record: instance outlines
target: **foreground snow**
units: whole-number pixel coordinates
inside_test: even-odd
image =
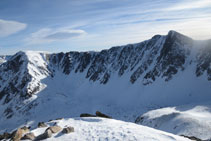
[[[168,133],[162,132],[164,131],[159,131],[151,128],[136,124],[112,119],[96,118],[71,118],[69,119],[57,120],[46,123],[50,126],[56,124],[62,127],[69,126],[70,126],[74,127],[75,131],[74,133],[66,134],[61,133],[55,134],[50,138],[46,140],[53,141],[65,141],[70,140],[87,141],[98,140],[102,141],[107,140],[105,141],[112,140],[118,140],[122,141],[125,140],[130,141],[128,140],[139,141],[188,141],[188,139]],[[36,135],[36,136],[44,132],[47,127],[45,128],[38,128],[31,131]]]
[[[211,108],[211,104],[190,104],[192,105],[188,105],[173,107],[164,108],[150,111],[138,118],[136,122],[143,125],[151,127],[168,132],[179,135],[194,136],[203,140],[210,139],[211,137],[210,130],[211,132],[211,112],[210,114]]]

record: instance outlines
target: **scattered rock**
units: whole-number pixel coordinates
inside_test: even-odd
[[[4,136],[2,135],[0,135],[0,140],[3,140],[4,138]]]
[[[47,127],[46,131],[49,130],[53,133],[56,133],[62,130],[63,129],[59,126],[52,126],[48,128]]]
[[[68,127],[63,129],[62,132],[63,133],[68,134],[69,133],[74,132],[74,128],[70,126]]]
[[[38,141],[46,139],[52,137],[52,133],[51,130],[47,130],[42,134],[40,135],[35,138],[35,141]]]
[[[0,140],[7,139],[11,138],[13,136],[9,133],[6,132],[1,135],[0,136]]]
[[[109,116],[102,113],[98,111],[96,111],[96,116],[98,117],[109,118],[113,118]]]
[[[96,117],[96,115],[94,115],[86,113],[83,113],[79,116],[82,117]]]
[[[44,122],[43,122],[39,122],[38,124],[38,128],[48,127],[47,126]]]
[[[31,132],[26,134],[20,139],[23,140],[34,140],[35,138],[35,137],[34,133]]]

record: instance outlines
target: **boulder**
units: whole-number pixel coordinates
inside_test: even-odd
[[[68,134],[72,132],[74,132],[74,128],[70,126],[68,127],[63,129],[62,132],[63,133]]]
[[[46,131],[49,130],[53,133],[56,133],[62,130],[63,129],[59,126],[50,126],[52,127],[48,127],[46,130]]]
[[[29,132],[29,131],[28,127],[27,127],[23,126],[25,127],[19,128],[15,131],[12,133],[12,137],[11,140],[14,141],[20,141],[20,140],[25,133]]]
[[[113,118],[109,116],[98,111],[96,111],[96,116],[98,117],[109,118]]]
[[[79,116],[82,117],[96,117],[96,115],[94,115],[86,113],[83,113]]]
[[[47,126],[44,122],[43,122],[39,122],[38,124],[38,128],[48,127]]]
[[[35,138],[35,141],[38,141],[46,139],[52,137],[52,133],[51,130],[47,130],[42,134],[40,135]]]
[[[31,132],[26,134],[20,139],[23,140],[34,140],[35,138],[35,137],[34,133]]]

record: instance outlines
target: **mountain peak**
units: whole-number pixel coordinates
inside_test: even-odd
[[[172,38],[175,37],[182,39],[187,39],[185,38],[191,39],[191,38],[185,35],[173,30],[170,30],[167,35],[167,36]]]

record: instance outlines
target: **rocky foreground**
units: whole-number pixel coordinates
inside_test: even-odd
[[[11,134],[8,134],[8,137],[4,140],[11,140],[15,141],[26,140],[31,140],[38,141],[36,140],[63,141],[75,140],[77,141],[104,140],[122,140],[145,141],[189,141],[189,139],[168,133],[132,123],[107,118],[93,117],[82,117],[76,118],[59,119],[46,122],[41,122],[35,127],[30,128],[25,126],[26,127],[19,128]]]

